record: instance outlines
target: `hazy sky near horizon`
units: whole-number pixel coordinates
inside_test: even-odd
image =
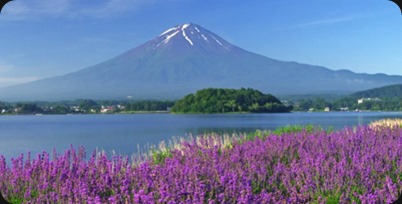
[[[215,33],[233,44],[249,51],[280,60],[297,62],[323,66],[333,70],[346,69],[359,73],[384,73],[392,75],[402,75],[402,15],[397,5],[387,0],[310,0],[306,1],[292,0],[173,0],[15,0],[5,5],[0,15],[0,87],[73,72],[104,61],[138,46],[155,37],[164,31],[179,24],[190,22],[195,23]]]

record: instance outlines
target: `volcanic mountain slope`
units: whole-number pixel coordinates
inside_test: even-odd
[[[279,61],[246,51],[229,43],[217,35],[195,24],[183,24],[169,29],[144,44],[105,62],[66,75],[40,80],[25,84],[0,89],[0,100],[59,100],[84,98],[99,99],[113,99],[131,96],[136,99],[176,99],[197,90],[210,87],[223,88],[233,88],[248,87],[260,90],[265,93],[280,94],[348,93],[391,84],[402,83],[402,76],[390,76],[383,74],[370,75],[366,74],[358,74],[345,70],[335,71],[322,67],[296,63]]]

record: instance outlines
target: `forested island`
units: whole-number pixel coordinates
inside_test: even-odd
[[[177,113],[230,113],[240,112],[263,113],[280,113],[289,112],[292,110],[292,106],[284,106],[281,101],[271,94],[264,94],[260,91],[248,88],[249,89],[242,88],[238,90],[233,89],[209,88],[207,89],[200,90],[193,94],[189,94],[182,99],[177,101],[172,108],[172,112]]]

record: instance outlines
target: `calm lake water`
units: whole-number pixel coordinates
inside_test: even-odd
[[[317,124],[326,128],[331,127],[338,129],[348,126],[363,125],[382,118],[402,118],[402,113],[386,112],[369,112],[365,113],[347,112],[332,112],[328,113],[298,113],[276,114],[218,114],[196,115],[150,114],[137,114],[125,115],[121,114],[111,115],[54,115],[32,116],[0,116],[0,154],[8,158],[15,157],[22,153],[30,151],[34,154],[44,151],[52,152],[54,148],[61,153],[72,145],[76,147],[83,145],[89,153],[97,148],[110,153],[113,149],[117,154],[130,155],[138,152],[138,147],[143,148],[152,144],[156,145],[163,141],[168,141],[175,137],[187,137],[191,134],[196,135],[211,132],[225,133],[244,132],[267,129],[271,130],[281,126],[297,124],[303,125],[310,124]]]

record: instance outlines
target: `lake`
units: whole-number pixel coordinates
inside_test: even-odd
[[[0,154],[8,158],[15,157],[22,153],[30,151],[34,154],[39,153],[44,150],[50,152],[55,148],[58,152],[62,152],[72,145],[76,147],[83,145],[90,154],[95,149],[104,150],[110,154],[114,149],[117,154],[130,155],[138,152],[138,147],[143,149],[152,144],[156,145],[163,141],[168,141],[175,137],[187,137],[191,134],[196,135],[211,132],[225,133],[242,132],[249,132],[257,130],[271,130],[281,126],[298,124],[302,125],[311,124],[321,125],[325,128],[331,127],[338,129],[348,126],[363,125],[384,118],[402,118],[402,112],[330,112],[328,113],[299,113],[265,114],[213,114],[191,115],[159,114],[110,114],[102,115],[46,115],[36,116],[32,115],[16,116],[0,116]]]

